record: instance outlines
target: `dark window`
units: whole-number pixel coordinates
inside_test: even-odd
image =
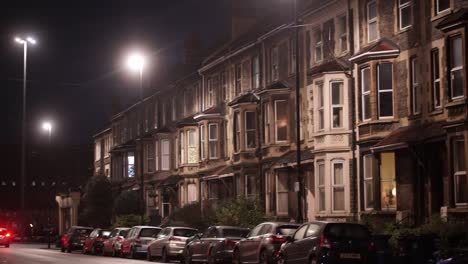
[[[234,229],[224,228],[226,229],[222,229],[222,236],[225,237],[245,237],[248,235],[249,231],[248,229]]]
[[[239,112],[235,112],[234,115],[234,125],[233,123],[234,129],[234,151],[236,152],[240,150],[240,123]]]
[[[246,149],[253,148],[255,148],[256,144],[256,120],[255,115],[256,113],[252,111],[246,111],[245,114],[245,137]]]
[[[452,0],[435,0],[436,10],[435,10],[437,15],[438,14],[445,11],[450,9],[450,1]]]
[[[145,228],[140,231],[140,235],[138,236],[143,237],[153,237],[151,236],[156,235],[162,230],[158,228]]]
[[[279,226],[276,231],[276,234],[288,236],[293,234],[299,226],[297,225],[281,225],[283,226]]]
[[[378,64],[377,78],[378,76],[378,89],[379,111],[379,117],[393,117],[393,68],[392,64],[388,63]]]
[[[186,237],[191,237],[198,233],[198,231],[193,229],[174,229],[173,234],[175,235],[173,236]]]
[[[399,24],[400,30],[406,29],[407,28],[411,26],[412,22],[412,0],[399,0],[398,2],[399,16]]]
[[[441,106],[440,81],[441,83],[440,77],[439,56],[439,51],[440,50],[436,49],[431,51],[431,57],[432,87],[432,105],[433,109],[439,108]]]
[[[337,239],[341,239],[343,238],[348,239],[352,238],[353,239],[368,239],[370,235],[368,230],[363,226],[355,224],[328,224],[325,229],[325,233],[324,231],[326,237],[332,240]]]
[[[242,67],[240,63],[236,65],[235,70],[235,93],[234,97],[238,96],[241,92],[242,78]]]
[[[461,36],[457,36],[450,39],[450,77],[451,83],[450,81],[451,91],[451,98],[454,99],[464,96],[464,72],[463,70],[464,66],[463,59],[464,61],[463,54],[463,41]]]

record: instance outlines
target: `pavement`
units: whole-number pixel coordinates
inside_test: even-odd
[[[62,263],[71,264],[104,264],[117,263],[134,264],[157,263],[161,262],[149,262],[143,259],[139,260],[126,259],[122,258],[115,258],[104,256],[83,255],[81,251],[77,251],[70,253],[63,253],[52,245],[52,249],[47,249],[47,244],[11,244],[9,249],[0,245],[0,264],[64,264]]]

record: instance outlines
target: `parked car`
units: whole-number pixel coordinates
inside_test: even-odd
[[[239,241],[234,248],[233,257],[233,263],[274,263],[275,255],[285,241],[287,237],[292,235],[299,226],[299,224],[278,222],[266,222],[256,226],[249,234],[247,237]]]
[[[61,241],[62,241],[61,246],[61,251],[64,252],[66,251],[70,253],[74,250],[81,249],[82,249],[84,244],[85,240],[93,230],[93,227],[73,226],[62,236]]]
[[[320,222],[318,221],[304,224],[283,244],[277,255],[278,259],[278,263],[309,263],[313,264],[320,263],[326,264],[341,263],[374,263],[371,261],[373,249],[373,244],[370,233],[366,227],[360,224],[346,223]]]
[[[232,258],[233,248],[238,241],[247,236],[250,230],[246,228],[235,227],[231,226],[211,226],[204,233],[195,235],[187,244],[184,251],[184,255],[185,263],[188,264],[193,262],[222,263],[232,263]]]
[[[111,232],[111,230],[110,230],[98,228],[94,230],[93,231],[86,239],[83,246],[83,253],[85,254],[90,253],[94,255],[97,253],[102,253],[103,245],[104,240],[108,238]]]
[[[138,256],[146,256],[147,251],[149,243],[155,239],[156,235],[158,235],[161,230],[161,227],[147,226],[133,226],[129,231],[122,244],[122,255],[126,257],[135,258]]]
[[[188,239],[194,236],[198,233],[198,230],[196,229],[184,227],[166,227],[157,235],[156,239],[149,244],[148,249],[147,255],[147,259],[151,261],[156,257],[161,257],[161,262],[166,262],[171,259],[178,259],[182,260],[183,254],[187,239]]]
[[[124,241],[125,237],[130,229],[131,228],[114,228],[110,234],[108,239],[106,239],[103,243],[103,254],[106,255],[110,255],[114,257],[116,256],[120,256],[122,252],[122,242]]]
[[[7,249],[10,245],[11,239],[11,233],[5,228],[0,228],[0,245],[2,245],[6,247]]]

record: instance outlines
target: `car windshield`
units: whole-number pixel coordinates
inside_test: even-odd
[[[369,232],[364,226],[356,224],[330,224],[326,226],[325,234],[326,236],[331,239],[345,238],[350,239],[348,238],[359,239],[368,239],[369,237]]]
[[[277,234],[279,234],[285,236],[290,236],[295,232],[298,227],[297,225],[282,225],[277,228]]]
[[[94,230],[88,229],[75,229],[73,233],[76,235],[88,235]]]
[[[119,234],[121,236],[126,237],[126,236],[128,232],[128,230],[121,230]]]
[[[193,229],[175,229],[173,233],[174,233],[174,236],[185,237],[191,237],[198,233],[198,231]]]
[[[223,229],[222,234],[223,232],[223,237],[246,237],[248,235],[249,231],[248,229],[235,229],[229,228],[231,229]]]
[[[158,228],[145,228],[143,229],[142,229],[140,233],[140,237],[153,237],[151,236],[156,235],[162,230]]]

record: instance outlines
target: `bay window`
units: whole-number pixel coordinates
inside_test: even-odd
[[[250,198],[254,198],[257,194],[257,177],[254,175],[246,175],[245,177],[245,181],[246,185],[245,190],[246,197]]]
[[[196,140],[196,131],[193,129],[189,129],[191,130],[187,130],[187,150],[188,148],[187,163],[191,164],[196,163],[197,163],[198,159],[197,160],[198,153],[197,155]]]
[[[362,120],[365,121],[371,119],[371,110],[370,89],[370,69],[369,67],[361,70],[361,93],[362,99],[361,97],[362,109]]]
[[[378,21],[377,23],[378,17],[377,4],[375,0],[371,0],[373,1],[368,1],[367,6],[367,32],[368,42],[372,42],[378,38]]]
[[[399,28],[401,30],[408,28],[412,25],[412,0],[398,0]]]
[[[463,139],[457,139],[453,141],[453,166],[455,186],[454,191],[455,189],[455,203],[458,205],[468,205],[468,180],[466,171],[465,142]]]
[[[333,173],[332,180],[333,178],[332,195],[333,211],[344,211],[345,209],[345,189],[344,166],[344,161],[332,161],[332,175]]]
[[[411,79],[410,77],[411,83],[411,97],[412,113],[415,114],[419,114],[421,111],[421,102],[420,95],[421,97],[420,87],[418,79],[418,62],[417,58],[411,58],[410,63],[411,71],[410,69]]]
[[[279,76],[279,68],[278,61],[279,63],[278,53],[278,49],[277,47],[273,47],[271,50],[270,58],[271,62],[271,81],[275,81],[278,80]]]
[[[234,97],[238,96],[241,92],[242,80],[242,67],[240,63],[237,63],[235,67],[235,93]]]
[[[393,65],[390,63],[383,63],[378,65],[377,70],[378,99],[379,107],[378,105],[379,113],[379,118],[389,118],[393,117]]]
[[[234,151],[236,152],[240,151],[240,121],[239,112],[235,112],[234,115],[234,125],[233,123],[234,131]]]
[[[321,83],[317,85],[318,97],[318,128],[319,130],[323,130],[324,128],[324,98],[323,83]]]
[[[194,183],[189,183],[187,186],[187,203],[191,204],[197,202],[198,198],[197,191],[197,185]]]
[[[203,160],[205,159],[205,132],[204,125],[200,125],[200,159]]]
[[[160,154],[159,141],[155,141],[154,149],[155,151],[155,170],[158,171],[160,170]]]
[[[147,166],[147,172],[150,173],[151,173],[155,171],[154,152],[154,144],[150,143],[148,144],[146,144],[146,148]]]
[[[133,152],[129,152],[127,155],[127,175],[130,179],[131,178],[135,177],[136,173],[135,168],[135,156]]]
[[[432,95],[432,108],[435,109],[439,108],[441,105],[441,95],[440,91],[441,87],[440,70],[439,63],[439,49],[435,49],[431,51],[431,65]]]
[[[212,123],[208,125],[208,131],[209,151],[209,159],[217,159],[218,157],[218,124],[214,123]]]
[[[248,149],[255,148],[256,146],[256,113],[252,111],[246,111],[245,114],[245,148]]]
[[[364,192],[364,208],[367,210],[371,209],[370,210],[374,209],[374,182],[373,184],[374,177],[375,157],[371,154],[363,156],[363,167],[362,165],[363,170]]]
[[[264,144],[268,144],[270,141],[270,127],[269,110],[268,103],[263,103],[262,106],[263,124],[264,128],[263,133],[263,142]]]
[[[322,212],[326,210],[326,202],[325,183],[325,165],[323,162],[319,162],[317,167],[318,167],[317,171],[318,177],[318,208],[320,212]]]
[[[180,164],[184,164],[186,163],[185,156],[185,147],[184,136],[184,132],[180,132],[179,142],[180,146],[180,155],[179,153],[180,160]]]
[[[456,36],[449,39],[450,47],[449,53],[450,65],[450,75],[451,99],[455,99],[460,98],[464,96],[464,73],[463,41],[461,36]]]
[[[339,128],[343,127],[343,109],[344,105],[343,92],[343,82],[339,82],[333,81],[335,82],[331,82],[331,98],[332,103],[331,107],[332,117],[331,123],[333,128]]]
[[[166,139],[162,140],[161,141],[161,170],[170,170],[170,141]]]
[[[288,181],[289,177],[288,173],[284,172],[278,172],[277,176],[276,187],[276,193],[277,191],[276,197],[277,201],[276,202],[276,207],[277,205],[276,211],[278,215],[288,215],[288,207],[289,187],[289,183]]]
[[[275,140],[277,144],[279,142],[283,142],[287,141],[288,117],[287,119],[287,107],[288,105],[286,100],[277,100],[273,103],[275,103]]]
[[[387,153],[381,153],[381,157],[380,174],[381,177],[380,182],[381,202],[381,206],[383,210],[392,210],[396,209],[396,197],[397,193],[396,191],[396,187],[395,156],[395,152],[389,152]]]

